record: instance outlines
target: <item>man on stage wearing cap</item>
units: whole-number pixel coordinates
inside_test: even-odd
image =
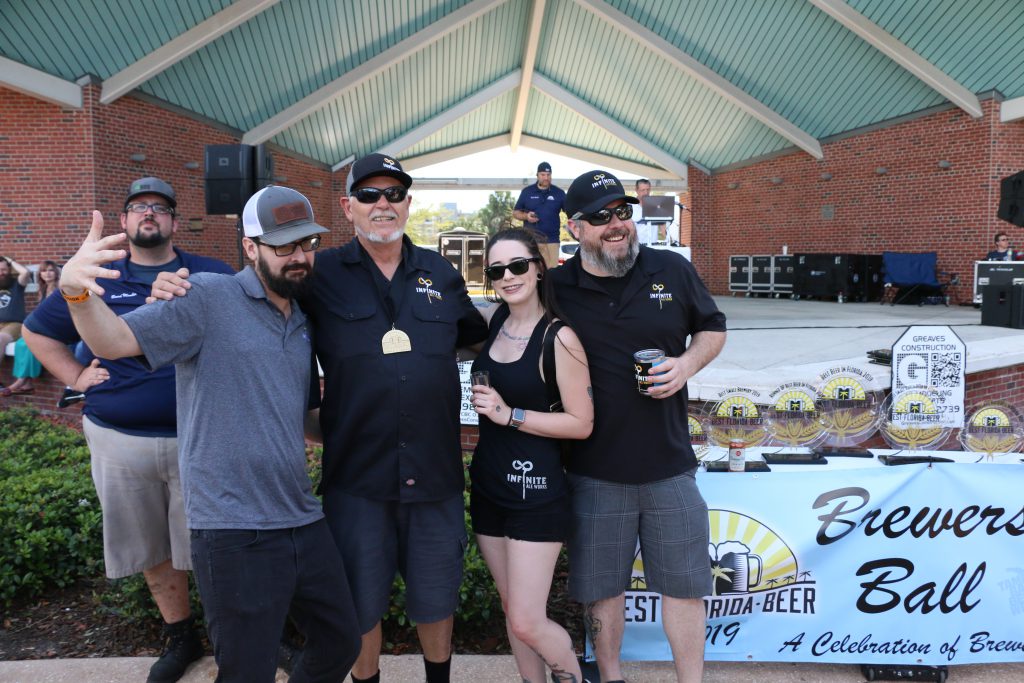
[[[243,249],[253,265],[233,276],[205,273],[191,275],[189,296],[142,307],[119,317],[101,300],[108,280],[123,275],[101,265],[122,255],[123,234],[100,239],[103,217],[96,211],[88,240],[64,268],[59,286],[85,342],[104,358],[138,357],[151,368],[177,366],[181,477],[196,576],[218,667],[218,682],[267,683],[275,680],[279,637],[289,612],[307,641],[294,670],[290,681],[333,683],[344,679],[359,651],[360,639],[342,562],[306,472],[305,431],[317,434],[315,409],[319,404],[319,383],[307,319],[294,299],[308,288],[314,253],[326,229],[315,223],[309,199],[289,188],[270,186],[252,195],[243,212]]]
[[[135,359],[101,360],[85,349],[86,360],[79,362],[67,346],[79,341],[64,297],[46,297],[25,322],[23,334],[31,351],[48,370],[65,385],[85,389],[88,400],[83,413],[83,429],[91,454],[93,476],[103,513],[104,559],[107,577],[119,578],[142,572],[165,623],[166,649],[151,669],[148,680],[152,683],[177,681],[191,662],[202,656],[202,644],[190,613],[187,569],[191,569],[188,533],[183,512],[176,443],[175,374],[172,366],[153,373]],[[184,267],[196,272],[233,273],[231,267],[220,261],[191,254],[173,247],[173,237],[178,227],[175,192],[168,183],[150,176],[131,183],[119,221],[129,240],[129,256],[110,266],[121,274],[106,285],[103,299],[118,316],[142,306],[158,273]],[[100,383],[82,388],[87,376]]]
[[[415,622],[424,655],[427,683],[448,682],[453,615],[458,603],[465,535],[460,426],[461,397],[455,349],[485,340],[487,327],[469,297],[462,277],[440,254],[414,246],[404,232],[410,209],[412,179],[394,158],[372,153],[353,163],[340,204],[357,232],[350,244],[317,254],[308,309],[315,326],[317,355],[324,369],[325,382],[321,421],[324,436],[323,479],[324,508],[345,562],[363,638],[362,652],[352,672],[354,681],[379,680],[380,620],[387,610],[396,571],[405,578],[405,612]]]
[[[694,481],[697,462],[689,441],[686,381],[713,359],[725,344],[726,322],[690,262],[676,253],[640,246],[631,216],[636,197],[627,196],[621,182],[607,171],[594,170],[577,178],[570,187],[565,202],[569,228],[580,242],[578,254],[548,274],[559,304],[581,339],[589,359],[595,404],[595,428],[588,440],[572,442],[568,468],[575,525],[569,541],[570,596],[585,604],[584,622],[604,683],[621,681],[620,653],[624,626],[624,593],[630,580],[636,545],[639,536],[648,590],[663,594],[662,623],[673,653],[678,681],[701,681],[705,632],[702,596],[711,594],[707,507]],[[650,370],[657,378],[649,396],[638,392],[632,353],[651,348],[663,349],[666,359]]]
[[[551,165],[547,162],[541,162],[537,168],[537,182],[526,187],[522,190],[513,210],[513,217],[523,222],[525,227],[532,228],[540,233],[538,240],[538,246],[549,270],[558,265],[558,256],[560,237],[560,215],[566,195],[564,191],[551,183],[552,172]]]

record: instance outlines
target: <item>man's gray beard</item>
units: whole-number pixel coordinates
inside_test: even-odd
[[[389,244],[401,240],[405,230],[397,230],[393,233],[391,235],[383,236],[377,233],[370,232],[366,232],[357,227],[355,229],[358,235],[370,242],[384,244]]]
[[[583,262],[604,272],[611,277],[623,277],[628,274],[636,262],[639,252],[639,243],[635,233],[627,236],[628,244],[627,254],[620,258],[610,257],[602,249],[592,250],[588,244],[580,242],[580,252]]]

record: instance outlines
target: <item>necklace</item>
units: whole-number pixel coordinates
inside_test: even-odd
[[[504,324],[503,324],[499,331],[501,335],[512,341],[515,347],[521,351],[525,350],[531,337],[531,335],[521,337],[512,335],[506,330]]]

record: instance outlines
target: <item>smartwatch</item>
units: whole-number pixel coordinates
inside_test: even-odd
[[[510,426],[514,429],[518,429],[525,421],[525,410],[520,408],[513,408],[511,417]]]

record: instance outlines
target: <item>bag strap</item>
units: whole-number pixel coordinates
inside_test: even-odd
[[[542,354],[542,364],[546,387],[549,407],[549,412],[558,412],[563,408],[557,383],[554,342],[558,332],[566,324],[561,321],[553,321],[547,328],[543,339]]]

